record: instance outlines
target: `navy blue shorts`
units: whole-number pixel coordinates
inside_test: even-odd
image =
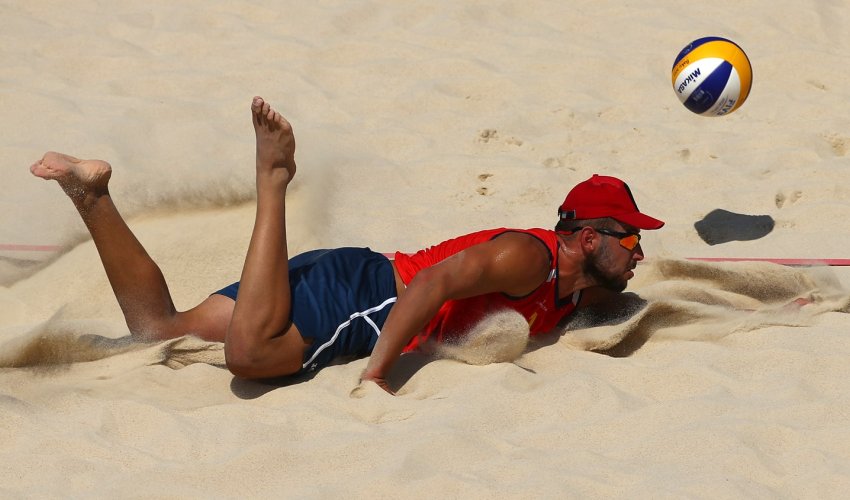
[[[316,250],[297,255],[289,260],[289,278],[292,298],[291,319],[305,339],[311,339],[312,343],[304,354],[303,367],[299,373],[310,372],[329,364],[337,357],[362,357],[370,354],[392,306],[396,302],[397,294],[392,266],[388,258],[367,248],[341,248],[326,250]],[[214,293],[236,299],[239,286],[238,281]]]

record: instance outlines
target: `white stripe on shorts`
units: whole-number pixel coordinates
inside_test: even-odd
[[[349,326],[353,320],[361,317],[370,324],[375,331],[377,335],[380,335],[380,330],[374,322],[367,315],[380,311],[387,306],[397,301],[397,297],[391,297],[379,305],[361,312],[357,312],[350,315],[349,319],[338,326],[333,336],[326,342],[319,347],[313,354],[310,359],[303,364],[302,368],[306,369],[316,358],[321,352],[333,344],[337,340],[343,329]]]

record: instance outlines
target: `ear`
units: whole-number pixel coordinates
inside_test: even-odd
[[[583,227],[580,231],[578,235],[578,239],[582,249],[586,253],[592,253],[595,249],[597,245],[597,236],[595,231],[588,227]]]

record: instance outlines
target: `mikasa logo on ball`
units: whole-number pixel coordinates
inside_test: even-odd
[[[672,70],[672,83],[679,99],[689,110],[702,116],[723,116],[736,110],[744,103],[750,91],[752,82],[752,70],[749,60],[743,50],[732,41],[718,37],[704,37],[696,40],[684,48],[675,59]]]
[[[693,82],[698,79],[701,74],[700,68],[697,68],[696,70],[686,77],[684,81],[679,85],[678,92],[681,94],[689,84]]]

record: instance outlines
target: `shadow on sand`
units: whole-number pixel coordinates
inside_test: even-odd
[[[775,221],[769,215],[751,215],[739,214],[720,209],[715,209],[693,225],[701,239],[710,245],[715,245],[735,241],[747,241],[761,238],[769,234],[775,228]]]

